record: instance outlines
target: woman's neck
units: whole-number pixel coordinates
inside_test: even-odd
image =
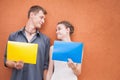
[[[62,39],[62,41],[69,42],[71,42],[71,38],[70,37],[66,37]]]

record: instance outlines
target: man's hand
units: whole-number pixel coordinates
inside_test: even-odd
[[[14,68],[18,69],[22,69],[24,65],[23,61],[19,61],[15,63]]]

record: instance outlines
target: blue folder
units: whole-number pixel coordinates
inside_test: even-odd
[[[79,42],[70,42],[58,41],[54,41],[54,45],[53,49],[52,60],[64,61],[67,62],[69,57],[71,59],[72,59],[73,62],[77,63],[81,63],[82,61],[82,57],[83,47],[83,43]]]

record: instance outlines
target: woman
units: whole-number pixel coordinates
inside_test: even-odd
[[[50,59],[48,71],[47,76],[47,80],[78,80],[77,78],[78,74],[79,76],[81,72],[81,64],[77,64],[75,63],[70,59],[68,59],[68,62],[58,61],[52,60],[52,56],[53,46],[51,46],[50,51]],[[71,40],[70,36],[74,31],[74,27],[67,21],[60,21],[62,22],[58,22],[56,30],[57,38],[58,39],[62,41],[71,42]]]

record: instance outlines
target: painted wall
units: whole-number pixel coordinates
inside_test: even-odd
[[[9,80],[11,73],[11,69],[5,68],[3,64],[3,57],[6,44],[8,36],[10,33],[15,31],[19,29],[26,24],[27,18],[27,12],[30,6],[36,4],[43,6],[48,12],[44,26],[41,31],[47,35],[51,38],[51,44],[53,44],[53,42],[56,38],[55,35],[56,27],[56,23],[59,21],[63,20],[67,20],[71,22],[75,27],[75,32],[72,36],[73,41],[79,42],[83,42],[85,46],[84,49],[83,61],[82,66],[82,73],[79,77],[79,80],[119,80],[120,78],[120,36],[120,0],[0,0],[0,80]]]

